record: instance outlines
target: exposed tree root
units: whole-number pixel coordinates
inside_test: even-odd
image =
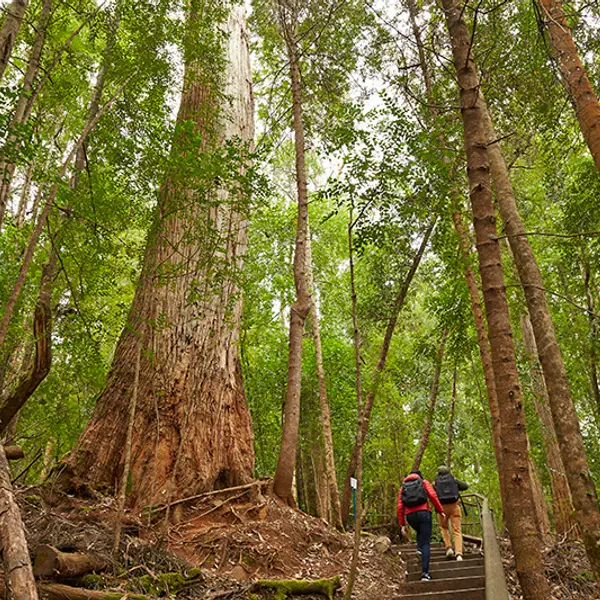
[[[284,600],[290,596],[297,595],[320,594],[330,599],[328,600],[333,600],[335,591],[341,587],[340,578],[338,575],[330,579],[308,580],[259,580],[253,585],[252,590],[257,591],[261,589],[269,589],[275,591],[274,600]]]

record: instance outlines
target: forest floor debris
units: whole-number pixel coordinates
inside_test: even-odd
[[[163,526],[165,511],[152,513],[152,523],[146,511],[140,515],[125,514],[119,556],[113,553],[114,533],[118,510],[114,498],[97,494],[89,498],[75,497],[48,487],[21,487],[17,491],[30,549],[46,544],[66,552],[84,552],[94,556],[109,566],[101,573],[87,575],[75,581],[60,582],[69,585],[86,586],[90,589],[136,593],[149,597],[171,596],[217,600],[257,598],[274,599],[274,591],[256,589],[253,583],[259,580],[288,579],[314,580],[341,577],[342,589],[345,583],[352,553],[352,535],[334,531],[324,521],[288,507],[267,494],[263,495],[259,486],[250,494],[233,493],[235,500],[224,494],[202,497],[171,512],[174,521],[166,530]],[[382,553],[376,536],[366,534],[362,543],[359,574],[354,597],[360,600],[391,600],[397,593],[397,586],[404,578],[405,566],[392,548]],[[322,600],[324,596],[302,596]]]
[[[545,546],[543,553],[543,560],[545,569],[550,585],[552,596],[549,600],[598,600],[600,596],[600,584],[594,581],[590,565],[582,543],[564,541],[560,539],[555,544]],[[518,582],[514,558],[509,539],[501,539],[500,544],[509,591],[513,600],[519,600],[523,598]]]

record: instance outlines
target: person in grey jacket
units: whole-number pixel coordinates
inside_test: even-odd
[[[440,514],[439,519],[443,538],[446,549],[446,557],[451,558],[456,557],[456,560],[463,561],[463,542],[461,524],[462,517],[459,492],[464,491],[468,489],[468,484],[455,478],[451,473],[448,467],[444,466],[440,466],[434,484],[437,496],[444,509],[444,518]],[[449,528],[451,523],[454,542],[454,549],[452,545]]]

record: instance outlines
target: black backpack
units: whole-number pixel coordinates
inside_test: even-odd
[[[401,497],[403,505],[407,507],[413,507],[421,505],[427,502],[428,496],[424,486],[423,481],[420,477],[413,479],[411,479],[402,483],[402,488]]]
[[[438,498],[441,504],[448,504],[456,502],[459,500],[459,490],[455,478],[450,474],[446,474],[437,477],[434,484]]]

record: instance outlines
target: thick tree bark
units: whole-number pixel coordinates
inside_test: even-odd
[[[310,232],[307,232],[307,263],[306,268],[307,272],[309,289],[311,293],[310,318],[316,358],[316,367],[318,379],[322,429],[323,435],[325,471],[328,497],[326,504],[331,507],[331,522],[337,529],[342,528],[340,501],[335,463],[329,404],[327,396],[327,387],[324,366],[317,307],[313,291],[313,276]]]
[[[0,33],[0,81],[2,80],[4,73],[12,54],[13,47],[30,0],[13,0],[10,5],[6,10],[6,15]]]
[[[454,435],[454,429],[455,411],[457,388],[457,365],[455,361],[453,374],[451,403],[450,412],[450,416],[448,424],[448,437],[446,461],[446,465],[451,471],[451,469]]]
[[[10,598],[14,600],[37,600],[38,596],[34,578],[19,508],[14,497],[9,468],[3,446],[0,445],[0,538],[2,542],[2,557],[4,565],[4,574]]]
[[[503,224],[514,258],[530,316],[558,441],[564,464],[570,465],[567,474],[577,521],[582,532],[587,554],[595,574],[600,577],[600,514],[596,489],[591,476],[579,423],[566,372],[557,340],[546,297],[542,276],[525,232],[525,227],[520,217],[505,161],[498,142],[487,145],[492,177]],[[480,94],[479,105],[487,140],[498,140],[484,99]]]
[[[597,345],[599,337],[599,330],[597,320],[595,316],[595,304],[593,295],[590,288],[590,283],[591,275],[589,263],[582,248],[581,255],[582,260],[581,269],[586,297],[587,312],[590,331],[590,374],[592,395],[594,399],[598,418],[600,420],[600,387],[598,375]]]
[[[371,415],[381,375],[385,367],[393,333],[411,283],[417,270],[437,221],[437,217],[432,222],[425,233],[418,250],[413,259],[412,263],[394,303],[392,315],[389,321],[379,354],[379,358],[372,375],[370,388],[363,406],[364,413],[350,459],[345,478],[341,504],[342,519],[344,524],[348,523],[351,495],[350,478],[353,477],[356,469],[359,446],[363,444],[367,434]]]
[[[568,94],[574,109],[582,132],[594,160],[596,167],[600,173],[600,105],[597,96],[592,87],[572,36],[571,30],[564,14],[562,0],[538,0],[542,17],[547,27],[552,50],[562,76],[561,80]]]
[[[445,346],[447,334],[447,330],[443,330],[439,346],[436,355],[433,377],[430,389],[428,410],[425,423],[422,432],[419,445],[412,464],[412,470],[418,470],[427,446],[435,412],[438,394],[440,378],[444,355]]]
[[[26,124],[29,116],[26,112],[34,81],[40,69],[40,61],[44,45],[46,32],[52,8],[52,0],[44,0],[36,29],[36,36],[31,51],[26,71],[21,86],[21,92],[16,105],[11,122],[8,136],[2,152],[2,160],[0,168],[0,228],[3,222],[18,158],[17,156],[21,145],[18,130]]]
[[[479,80],[471,53],[471,36],[463,19],[461,7],[456,0],[442,0],[451,44],[454,64],[460,90],[460,99],[470,192],[480,269],[501,423],[502,463],[503,476],[499,479],[505,490],[503,497],[505,519],[511,540],[520,583],[525,600],[543,600],[550,596],[549,586],[543,571],[539,536],[531,519],[534,509],[529,468],[525,422],[512,337],[500,249],[498,242],[491,188],[484,121],[478,101]]]
[[[126,327],[119,340],[106,386],[97,403],[94,414],[68,460],[76,473],[93,485],[114,486],[125,465],[123,455],[137,351],[142,351],[131,453],[131,489],[128,502],[136,506],[170,502],[174,499],[248,482],[253,476],[254,454],[251,420],[244,393],[239,356],[241,301],[237,275],[241,269],[247,244],[247,222],[243,212],[245,191],[216,188],[215,182],[176,168],[169,172],[160,190],[155,220],[148,240],[141,274]],[[172,153],[175,160],[189,160],[189,144],[201,138],[198,161],[236,137],[251,145],[254,131],[248,40],[243,8],[235,6],[222,26],[226,33],[224,91],[213,73],[205,72],[199,60],[186,56],[183,91]],[[190,31],[195,30],[192,12]]]
[[[542,426],[542,439],[547,460],[552,498],[553,520],[556,533],[567,536],[571,540],[579,539],[578,527],[573,517],[574,511],[569,487],[565,469],[558,444],[544,380],[538,360],[538,354],[532,327],[528,312],[524,311],[520,317],[521,327],[525,350],[529,361],[532,385],[532,391],[536,412]]]
[[[308,232],[308,198],[306,172],[301,76],[295,32],[296,14],[289,16],[284,14],[285,10],[280,2],[281,26],[289,57],[293,112],[293,123],[295,138],[296,177],[298,201],[298,212],[295,250],[293,266],[296,299],[290,311],[288,375],[283,431],[273,488],[274,493],[282,499],[292,505],[293,501],[291,490],[298,435],[300,404],[302,358],[302,340],[305,321],[311,307],[311,298],[307,275],[307,255],[306,248]]]
[[[535,463],[531,454],[531,447],[528,439],[529,463],[529,470],[532,483],[533,495],[535,510],[534,515],[537,529],[543,541],[546,542],[549,540],[550,530],[550,521],[548,513],[548,509],[539,471]]]

